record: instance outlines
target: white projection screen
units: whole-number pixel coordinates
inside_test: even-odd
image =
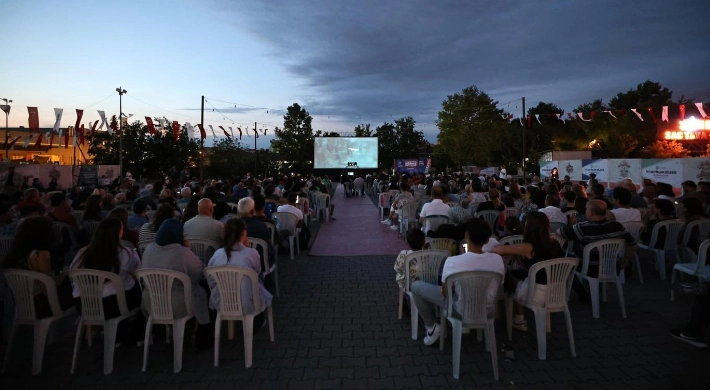
[[[378,139],[375,137],[315,137],[314,154],[314,169],[333,169],[337,168],[342,169],[349,168],[347,163],[352,162],[357,163],[357,168],[362,168],[375,169],[378,165]]]

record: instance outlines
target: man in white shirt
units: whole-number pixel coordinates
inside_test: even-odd
[[[623,187],[617,187],[613,189],[612,204],[613,202],[614,207],[610,212],[614,219],[622,224],[628,222],[641,222],[642,220],[640,212],[638,209],[631,208],[630,204],[632,195],[628,189]]]
[[[425,234],[430,230],[430,226],[428,221],[426,219],[427,216],[438,215],[448,216],[449,206],[443,202],[443,192],[440,186],[434,186],[431,191],[432,201],[424,204],[421,211],[420,216],[420,223],[423,227],[423,230]]]
[[[547,216],[550,223],[562,223],[566,225],[568,223],[566,215],[561,211],[560,206],[560,199],[558,195],[547,195],[545,201],[546,207],[537,210],[543,213]]]
[[[505,274],[505,267],[501,256],[493,253],[485,253],[483,249],[492,234],[489,224],[481,219],[475,218],[467,223],[466,239],[468,252],[457,256],[453,256],[446,259],[443,268],[441,282],[445,281],[448,276],[456,273],[470,271],[487,271],[499,273],[503,278]],[[435,313],[435,306],[443,307],[444,294],[446,293],[446,285],[438,286],[418,280],[412,283],[413,300],[426,327],[426,334],[424,340],[425,345],[430,345],[438,340],[440,333],[438,322]],[[494,290],[490,290],[486,304],[489,312],[493,313],[497,297]],[[461,312],[461,307],[456,293],[449,299],[454,299],[454,310]]]
[[[277,208],[277,212],[285,212],[293,214],[298,218],[298,222],[297,227],[302,227],[303,223],[304,216],[300,209],[298,209],[295,205],[297,201],[298,197],[298,193],[291,191],[288,197],[288,205],[282,205]]]
[[[184,225],[184,234],[186,239],[207,239],[221,244],[223,240],[224,230],[224,224],[218,221],[213,218],[214,205],[209,198],[203,198],[198,203],[198,215],[188,221]]]

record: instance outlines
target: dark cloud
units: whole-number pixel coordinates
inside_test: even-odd
[[[675,92],[675,99],[681,95],[707,101],[710,97],[706,71],[710,56],[706,41],[710,31],[707,16],[710,12],[710,1],[698,0],[675,3],[662,0],[626,1],[428,1],[307,1],[229,2],[225,0],[219,4],[237,27],[260,41],[285,70],[303,82],[303,95],[309,99],[300,103],[315,114],[341,115],[345,121],[380,123],[406,115],[431,126],[445,97],[474,84],[502,103],[526,96],[529,106],[541,101],[554,103],[567,110],[598,98],[606,101],[648,79],[659,82]],[[503,108],[518,112],[514,104]]]

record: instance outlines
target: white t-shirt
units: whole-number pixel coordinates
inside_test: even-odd
[[[485,253],[479,254],[468,252],[460,255],[449,257],[445,262],[442,273],[442,283],[451,274],[468,271],[487,271],[499,273],[503,278],[505,274],[505,266],[501,256],[493,253]],[[487,306],[491,313],[497,299],[494,287],[489,290]],[[460,294],[460,286],[454,286],[454,308],[461,314],[461,308],[457,298]]]
[[[560,208],[552,206],[548,206],[537,210],[543,213],[547,216],[550,223],[562,223],[566,225],[568,221],[566,215],[562,212]]]
[[[447,204],[443,203],[442,199],[433,199],[432,201],[424,204],[420,213],[420,217],[425,217],[433,215],[439,215],[448,216],[448,212],[450,208]],[[425,221],[424,225],[423,230],[425,234],[430,230],[429,222]]]
[[[609,211],[614,214],[616,220],[620,223],[631,222],[642,222],[640,211],[638,209],[628,208],[615,208]]]
[[[297,216],[299,220],[303,220],[303,214],[300,209],[296,207],[289,204],[285,205],[282,205],[277,208],[277,212],[285,212],[293,214]]]

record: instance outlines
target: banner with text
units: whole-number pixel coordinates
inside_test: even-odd
[[[616,186],[616,184],[622,182],[627,179],[631,179],[638,187],[642,182],[642,159],[609,159],[607,162],[607,178],[611,187]]]
[[[559,178],[563,179],[565,175],[569,176],[571,180],[583,180],[582,169],[582,160],[561,160],[557,161],[557,165],[559,172]]]
[[[641,161],[643,166],[642,173],[642,179],[650,179],[657,183],[658,182],[663,182],[671,185],[675,188],[680,188],[683,181],[683,159],[645,159]]]
[[[604,159],[592,160],[594,159],[583,159],[582,162],[582,180],[590,180],[590,174],[594,173],[596,176],[596,180],[601,183],[604,183],[608,181],[608,160]]]

